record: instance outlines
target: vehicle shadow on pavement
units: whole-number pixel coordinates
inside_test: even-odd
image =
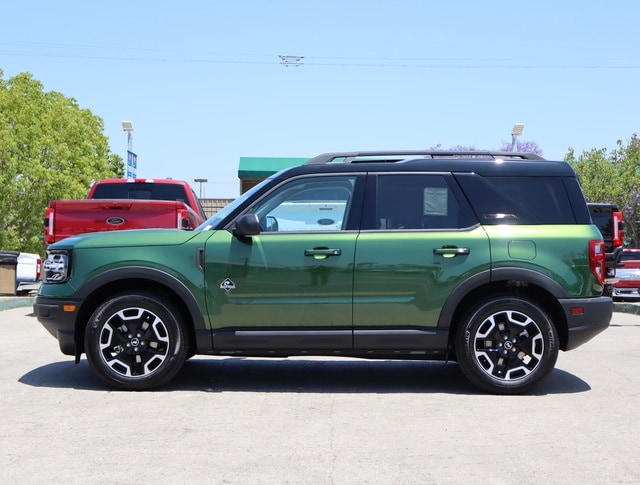
[[[340,360],[241,358],[208,358],[204,357],[187,360],[178,374],[169,384],[154,392],[196,391],[209,392],[272,392],[311,393],[419,393],[486,394],[470,384],[456,363],[425,361],[375,361],[350,359]],[[30,371],[18,380],[22,384],[38,387],[67,388],[107,391],[112,390],[94,375],[85,359],[77,365],[71,361],[52,363]],[[556,368],[544,382],[527,395],[565,394],[584,392],[591,389],[587,383],[573,374]]]

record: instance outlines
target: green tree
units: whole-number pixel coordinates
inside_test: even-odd
[[[602,202],[615,203],[621,208],[625,221],[625,229],[627,244],[632,247],[638,247],[640,243],[640,232],[637,225],[640,220],[640,139],[634,133],[627,143],[617,140],[617,148],[610,151],[604,148],[587,151],[576,157],[574,150],[570,148],[565,158],[573,167],[580,179],[586,199],[591,202]]]
[[[0,249],[39,253],[43,253],[43,225],[44,211],[50,200],[84,198],[92,181],[103,178],[123,176],[122,158],[110,152],[107,138],[103,134],[103,121],[86,109],[81,109],[75,99],[66,97],[56,91],[45,92],[42,84],[27,73],[22,73],[5,81],[0,69],[0,205],[2,212],[0,223]]]

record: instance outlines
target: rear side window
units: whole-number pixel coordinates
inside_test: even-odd
[[[472,174],[456,174],[456,178],[467,196],[480,222],[485,225],[500,224],[534,225],[541,224],[575,224],[576,220],[561,177],[483,177]]]
[[[448,184],[445,177],[440,174],[377,174],[376,179],[376,190],[375,213],[371,225],[373,229],[434,229],[439,230],[456,229],[471,226],[474,222],[466,208],[466,204],[461,205],[454,192]]]

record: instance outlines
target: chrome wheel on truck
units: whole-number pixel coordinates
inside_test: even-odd
[[[116,296],[99,307],[89,320],[85,334],[85,349],[88,361],[98,376],[113,387],[130,390],[148,390],[166,384],[179,370],[186,357],[186,344],[182,328],[175,310],[169,305],[152,296],[143,294]]]
[[[558,339],[556,330],[548,316],[536,305],[523,298],[499,297],[477,305],[467,316],[458,330],[456,338],[456,353],[458,361],[465,375],[477,386],[492,392],[502,394],[514,394],[524,392],[535,386],[547,376],[555,366],[558,353]]]

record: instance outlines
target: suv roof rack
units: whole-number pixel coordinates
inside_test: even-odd
[[[521,160],[546,160],[537,154],[525,152],[487,151],[480,150],[454,151],[412,150],[397,150],[393,151],[368,151],[346,152],[332,152],[319,155],[306,162],[305,165],[321,165],[331,163],[394,163],[408,159],[421,157],[429,159],[498,159]]]

